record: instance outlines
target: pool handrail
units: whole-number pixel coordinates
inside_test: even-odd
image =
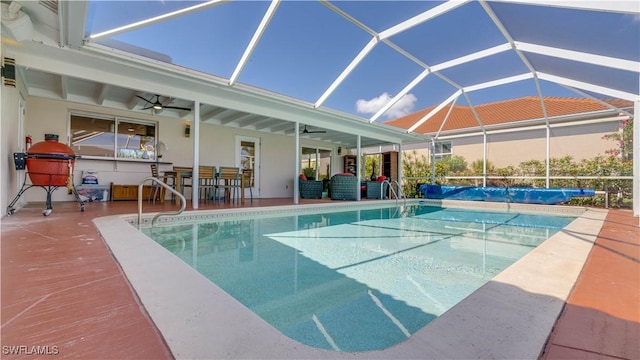
[[[383,183],[387,183],[390,190],[393,194],[396,200],[396,207],[398,204],[399,195],[396,192],[390,181],[391,180],[385,179]],[[406,196],[403,195],[402,189],[400,185],[397,180],[393,180],[393,181],[398,189],[398,191],[400,195],[403,199],[404,201],[404,205],[406,205]]]
[[[155,182],[162,186],[166,189],[170,191],[179,198],[181,203],[181,207],[178,211],[172,212],[162,212],[157,214],[152,218],[151,225],[155,224],[156,220],[161,216],[165,216],[178,215],[182,213],[186,208],[186,200],[184,196],[179,192],[159,179],[155,177],[150,176],[145,178],[139,183],[138,188],[138,228],[141,229],[142,219],[142,208],[143,186],[146,181],[150,181]]]

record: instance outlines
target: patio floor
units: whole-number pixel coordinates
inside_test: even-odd
[[[99,359],[157,359],[173,358],[162,337],[140,303],[122,271],[92,223],[94,217],[137,212],[137,201],[87,203],[84,212],[80,212],[76,202],[54,203],[53,213],[47,217],[42,216],[43,203],[30,204],[9,217],[3,217],[1,225],[1,341],[3,358],[32,358],[36,352],[70,358]],[[542,354],[541,359],[582,358],[640,359],[640,222],[627,210],[610,210],[604,226]],[[245,206],[265,206],[292,205],[292,198],[282,199],[257,199]],[[173,210],[176,206],[170,202],[154,205],[144,202],[145,212]],[[226,205],[201,204],[200,209],[218,209]],[[323,202],[327,200],[305,200],[301,203]]]

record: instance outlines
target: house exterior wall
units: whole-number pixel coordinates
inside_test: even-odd
[[[44,133],[58,134],[61,142],[68,143],[68,128],[69,114],[73,111],[120,116],[132,119],[158,121],[157,135],[169,148],[163,155],[160,169],[170,169],[172,165],[185,166],[193,166],[193,129],[190,137],[184,137],[185,120],[148,115],[121,110],[37,97],[28,97],[26,104],[25,132],[32,135],[34,144],[44,140]],[[264,198],[283,197],[293,197],[293,183],[295,176],[294,137],[214,125],[204,123],[200,125],[200,154],[199,161],[201,165],[235,166],[235,138],[240,135],[261,138],[261,159],[260,196]],[[137,184],[145,177],[150,176],[150,162],[141,162],[85,159],[76,159],[74,178],[75,185],[80,184],[82,170],[98,170],[100,184]],[[52,201],[74,201],[74,197],[62,189],[53,192]],[[23,197],[26,201],[44,201],[44,191],[26,191]],[[315,142],[306,142],[301,140],[301,146],[316,146],[326,148],[333,148],[330,144]],[[3,192],[7,192],[10,202],[17,193],[16,186],[7,187],[3,185]],[[16,141],[14,135],[10,142],[4,142],[2,146],[8,148],[7,153],[13,153]],[[5,101],[13,103],[11,99],[6,100],[3,93],[3,121],[11,116],[5,116],[9,111],[9,106],[4,106]],[[2,171],[3,183],[10,183],[15,176]],[[341,164],[337,164],[341,158],[334,155],[333,173],[339,172]],[[5,128],[3,122],[3,130],[10,129],[12,133],[11,126]],[[4,209],[8,202],[4,201]]]
[[[620,125],[619,120],[599,123],[556,127],[550,129],[550,158],[556,158],[570,156],[576,161],[593,158],[599,155],[606,155],[607,151],[617,147],[616,141],[603,139],[603,136],[616,132]],[[496,167],[518,166],[521,162],[532,160],[544,161],[546,157],[546,129],[539,129],[487,134],[487,160]],[[441,141],[452,141],[452,155],[464,157],[469,167],[475,161],[483,161],[483,136],[474,134],[447,139]],[[403,151],[406,155],[414,151],[419,158],[423,155],[430,161],[429,143],[423,143],[403,146]]]
[[[2,163],[0,173],[0,208],[3,216],[6,215],[5,210],[16,195],[22,185],[18,176],[19,171],[15,169],[13,158],[13,153],[24,150],[24,139],[20,136],[18,117],[20,93],[19,89],[2,85],[0,85],[0,96],[1,100],[0,109],[0,154],[2,154]]]

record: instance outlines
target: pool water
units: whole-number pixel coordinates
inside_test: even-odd
[[[145,229],[145,233],[190,265],[284,334],[299,342],[315,347],[345,351],[361,351],[383,349],[401,342],[469,295],[496,275],[572,221],[573,217],[494,212],[415,205],[323,213],[319,214],[277,215],[232,219],[228,217],[195,224],[182,223]]]

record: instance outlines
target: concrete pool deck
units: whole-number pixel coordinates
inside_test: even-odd
[[[268,358],[272,359],[329,358],[339,359],[372,358],[388,359],[449,358],[536,358],[541,352],[601,228],[607,212],[599,210],[588,210],[568,226],[501,273],[470,296],[401,343],[384,350],[364,352],[340,352],[315,348],[298,343],[282,334],[177,257],[124,222],[122,215],[95,219],[95,223],[153,321],[163,335],[173,354],[178,358]],[[457,206],[464,205],[482,209],[507,209],[508,204],[466,203],[458,202],[444,202]],[[552,213],[567,214],[572,208],[534,207]],[[354,208],[354,203],[329,204],[332,210],[337,207]],[[513,210],[533,208],[511,204]],[[288,211],[288,207],[280,207],[278,211]],[[323,205],[308,205],[315,208],[323,208]],[[187,219],[195,213],[184,213]],[[302,206],[290,207],[299,211]]]
[[[130,214],[136,211],[136,202],[87,203],[86,212],[79,212],[76,203],[54,203],[54,213],[48,217],[41,216],[42,204],[30,204],[12,216],[2,218],[2,328],[1,339],[3,348],[11,346],[54,346],[62,357],[101,359],[155,359],[181,357],[170,352],[167,335],[161,335],[129,283],[91,222],[93,218],[116,214]],[[535,330],[536,337],[547,339],[544,353],[526,357],[515,344],[510,347],[516,358],[603,358],[640,359],[639,337],[640,333],[640,229],[637,218],[627,210],[596,210],[607,214],[602,228],[585,264],[574,264],[581,273],[566,303],[558,297],[536,294],[529,284],[522,289],[500,282],[490,283],[478,299],[492,301],[506,293],[524,301],[515,310],[527,319],[523,325],[518,317],[504,326],[522,328],[528,337],[528,324],[539,324],[538,314],[528,315],[528,300],[535,300],[553,308],[559,306],[563,309],[551,333]],[[460,357],[458,350],[447,350],[467,341],[455,333],[430,346],[428,341],[414,336],[393,350],[399,357],[415,357],[415,350],[433,346],[419,356],[437,353],[446,358]],[[268,343],[268,336],[254,345],[244,337],[233,338],[222,358],[230,358],[244,352],[247,356],[263,358],[268,351],[286,358],[301,357],[300,352],[289,353],[282,348],[272,350],[279,342]],[[489,338],[486,344],[496,343],[505,347],[506,340],[483,325],[474,332],[475,337]],[[290,205],[292,199],[254,199],[252,206],[269,206]],[[426,331],[446,316],[455,323],[472,324],[479,321],[447,314],[420,331]],[[145,211],[173,210],[175,205],[170,204],[145,204]],[[583,229],[574,229],[572,241],[588,242]],[[210,349],[218,338],[235,337],[224,333],[209,333]],[[336,358],[342,354],[327,352],[315,352],[313,357]],[[4,353],[3,358],[33,358],[25,353]],[[253,338],[261,335],[258,329],[244,329]],[[200,205],[207,210],[225,208],[219,205]],[[382,358],[384,354],[368,353],[358,356]],[[563,247],[546,249],[552,254]],[[474,303],[468,302],[463,306],[474,307]],[[586,219],[590,223],[602,219]],[[234,317],[233,322],[244,321]],[[522,340],[525,345],[532,341]]]

